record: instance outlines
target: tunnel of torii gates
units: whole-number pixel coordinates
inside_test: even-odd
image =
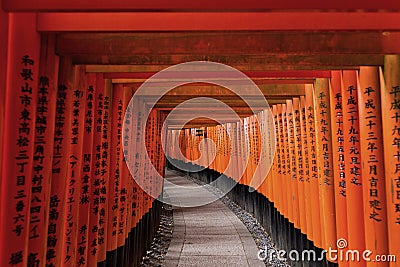
[[[337,239],[348,241],[345,250],[371,250],[373,255],[396,255],[398,262],[347,262],[330,258],[313,266],[400,266],[400,32],[400,3],[396,1],[364,1],[362,7],[351,1],[322,2],[312,1],[234,1],[228,4],[209,0],[188,2],[177,0],[166,3],[159,1],[139,2],[123,0],[108,1],[2,0],[0,14],[0,158],[1,165],[0,228],[0,266],[136,266],[150,244],[160,218],[161,202],[155,198],[162,195],[163,175],[167,164],[191,169],[202,166],[206,169],[190,175],[209,182],[224,173],[216,186],[223,188],[232,183],[237,183],[228,195],[255,216],[273,236],[278,247],[286,249],[297,248],[338,249]],[[226,88],[214,84],[197,82],[180,86],[166,93],[150,107],[157,95],[150,89],[136,99],[131,110],[128,104],[136,90],[151,76],[169,66],[190,61],[219,62],[240,70],[254,81],[269,104],[267,110],[260,104],[265,98],[252,98],[252,108],[238,95]],[[215,107],[203,99],[183,108],[172,118],[167,117],[178,105],[195,97],[209,97],[225,104],[240,117],[240,121],[229,121],[224,108]],[[204,115],[185,122],[185,118],[194,112]],[[131,150],[126,150],[125,143],[131,144]],[[263,176],[263,168],[270,168]]]

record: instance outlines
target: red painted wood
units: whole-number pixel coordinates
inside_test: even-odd
[[[286,188],[284,186],[284,169],[286,165],[284,163],[284,149],[283,140],[284,134],[283,136],[282,115],[282,106],[283,105],[280,104],[273,106],[276,107],[275,126],[277,137],[276,135],[277,140],[277,167],[278,175],[276,179],[277,183],[274,183],[275,187],[275,192],[281,192],[277,195],[276,202],[276,208],[284,215],[285,211],[284,210],[284,196]]]
[[[76,61],[83,57],[80,62],[98,57],[102,59],[91,64],[103,64],[109,61],[117,65],[120,60],[129,64],[156,64],[169,65],[173,62],[186,62],[185,57],[176,60],[177,55],[195,55],[194,59],[201,60],[206,60],[214,58],[218,61],[226,62],[239,65],[244,64],[255,65],[258,70],[271,70],[268,57],[273,55],[271,61],[274,65],[275,70],[285,68],[286,62],[293,60],[290,64],[314,66],[320,69],[333,63],[336,67],[341,66],[356,66],[360,63],[379,65],[383,63],[382,58],[379,58],[379,54],[391,54],[400,53],[400,31],[391,31],[382,33],[378,31],[297,31],[290,32],[284,31],[242,31],[214,32],[205,31],[192,33],[182,32],[167,32],[147,33],[140,32],[130,33],[88,33],[84,35],[79,33],[58,35],[57,52],[72,55]],[[255,55],[261,54],[268,58],[261,56],[261,60],[255,60]],[[231,62],[228,56],[235,56]],[[354,58],[356,63],[348,62]],[[366,58],[362,58],[360,54],[365,54]],[[164,60],[170,56],[171,60]]]
[[[299,217],[300,221],[299,225],[302,233],[306,234],[308,230],[307,226],[307,222],[306,211],[307,213],[306,205],[306,201],[307,197],[305,190],[304,167],[304,161],[303,146],[304,142],[302,132],[301,109],[300,102],[300,98],[293,98],[293,136],[294,142],[295,162],[295,166],[292,161],[292,169],[294,173],[291,177],[296,178],[297,182],[297,196],[299,208]],[[296,188],[294,192],[296,193]]]
[[[66,131],[70,132],[70,139],[64,140],[70,144],[69,154],[67,154],[67,165],[68,167],[66,177],[65,201],[64,210],[63,241],[61,254],[62,254],[60,266],[76,266],[76,254],[78,231],[79,209],[79,199],[82,182],[80,175],[83,162],[83,136],[84,128],[86,91],[85,84],[85,74],[83,66],[74,66],[74,73],[73,94],[72,98],[73,104],[71,108],[67,112],[67,116],[71,116],[71,120]]]
[[[87,31],[115,31],[119,32],[128,31],[202,31],[257,30],[295,30],[300,31],[313,30],[397,30],[400,26],[399,13],[393,12],[368,13],[344,12],[267,12],[263,13],[259,12],[229,12],[225,13],[219,12],[204,12],[200,13],[186,12],[174,12],[162,13],[147,12],[143,13],[39,13],[38,30],[43,31],[58,32],[63,31],[65,32],[76,31],[82,32]]]
[[[316,141],[318,160],[318,166],[319,184],[321,207],[321,223],[323,231],[323,240],[324,249],[332,248],[336,248],[336,228],[335,213],[334,190],[333,164],[332,153],[332,132],[330,118],[331,114],[330,109],[329,80],[327,79],[316,79],[315,92],[316,114],[315,118],[316,124]]]
[[[341,71],[332,71],[332,77],[330,83],[330,104],[331,114],[332,138],[332,145],[333,169],[334,180],[335,200],[336,231],[337,239],[341,239],[342,238],[348,240],[347,212],[346,191],[346,181],[345,164],[345,152],[344,148],[345,138],[345,134],[343,128],[344,121],[343,116],[342,87],[341,89],[342,79]],[[349,262],[341,261],[339,266],[344,267],[349,265]]]
[[[32,168],[33,158],[36,111],[37,102],[35,100],[38,90],[39,74],[40,40],[39,34],[35,31],[36,25],[36,14],[19,13],[9,15],[9,25],[6,87],[1,89],[6,91],[5,108],[6,112],[4,120],[3,153],[1,176],[0,215],[0,266],[26,266],[28,258],[29,218]]]
[[[128,214],[127,212],[130,199],[128,197],[129,174],[130,174],[126,164],[125,158],[123,157],[121,165],[121,172],[119,202],[119,212],[118,225],[117,246],[120,247],[124,245],[126,237],[130,229],[127,229],[127,224],[128,220],[127,218]],[[123,103],[122,108],[123,113],[122,116],[124,122],[126,108],[131,98],[131,94],[125,90],[121,87],[117,87],[116,91],[117,90],[122,90],[122,96],[123,94],[122,103]]]
[[[400,181],[399,177],[400,165],[400,136],[399,117],[400,111],[399,107],[400,95],[400,57],[397,55],[385,55],[384,75],[381,75],[381,102],[382,122],[383,140],[385,167],[385,176],[388,222],[388,231],[389,253],[393,255],[400,255],[399,230],[400,232]],[[398,258],[396,262],[391,263],[390,267],[398,267]]]
[[[299,70],[297,71],[243,71],[244,74],[251,78],[317,78],[330,78],[330,71]],[[237,74],[231,72],[221,71],[209,72],[211,71],[186,71],[184,72],[175,72],[177,74],[174,75],[177,79],[182,78],[198,79],[205,78],[210,79],[237,78]],[[104,77],[108,79],[116,79],[120,78],[129,79],[147,79],[153,76],[156,72],[113,72],[109,73],[105,73]],[[160,78],[155,77],[153,81],[155,81],[159,79],[163,79],[161,75]],[[169,72],[171,76],[174,72]]]
[[[110,131],[111,125],[111,114],[112,90],[111,86],[106,86],[106,83],[102,75],[99,75],[98,80],[98,87],[104,87],[104,92],[103,109],[101,129],[101,166],[100,170],[101,174],[100,203],[99,218],[98,227],[99,225],[98,240],[98,249],[99,253],[97,258],[98,262],[104,262],[106,259],[106,250],[108,223],[108,216],[109,208],[108,204],[111,199],[109,193],[109,187],[114,185],[109,183],[109,179],[113,174],[110,173],[110,141],[111,135]]]
[[[361,160],[364,155],[361,155],[359,139],[360,126],[358,106],[361,104],[358,99],[357,92],[359,88],[358,76],[356,71],[343,71],[342,81],[342,99],[343,115],[344,147],[344,153],[346,181],[346,191],[348,231],[348,248],[362,251],[366,249],[365,242],[364,220],[361,219],[364,217],[363,192],[362,185],[366,182],[363,178]],[[353,262],[349,262],[349,266],[365,266],[365,262],[359,263]],[[361,127],[365,127],[363,124]]]
[[[119,197],[121,185],[121,166],[123,162],[122,143],[122,127],[124,118],[123,117],[123,91],[121,87],[113,86],[112,105],[112,121],[111,144],[110,143],[111,151],[110,167],[109,194],[110,198],[109,203],[108,223],[107,238],[107,251],[112,251],[117,249],[118,223],[119,215]]]
[[[53,151],[52,170],[49,215],[49,221],[46,258],[48,266],[61,266],[62,248],[64,241],[63,236],[64,218],[65,210],[64,208],[66,200],[66,188],[67,184],[66,180],[70,150],[70,141],[71,135],[70,126],[72,117],[69,115],[73,102],[73,68],[67,58],[61,58],[60,63],[60,72],[57,91],[56,114]]]
[[[302,163],[303,167],[304,191],[305,202],[306,212],[306,226],[307,232],[306,232],[308,239],[313,240],[313,231],[312,208],[313,210],[311,183],[311,175],[310,164],[311,160],[309,156],[310,155],[308,147],[310,146],[308,139],[307,117],[306,114],[306,100],[303,95],[300,99],[300,120],[302,151],[303,159]]]
[[[385,178],[384,153],[382,129],[381,96],[380,75],[378,67],[361,67],[359,74],[360,91],[358,90],[360,131],[360,145],[361,161],[363,180],[364,220],[365,226],[365,242],[366,248],[372,251],[373,255],[388,255],[388,227],[387,210],[385,189]],[[388,267],[390,263],[371,263],[368,267],[375,266],[384,267]]]
[[[296,161],[297,155],[296,153],[294,115],[295,117],[293,104],[294,100],[286,100],[286,120],[287,146],[287,165],[289,172],[288,181],[289,193],[288,198],[290,205],[287,207],[291,210],[290,213],[292,217],[292,221],[295,228],[300,229],[302,228],[300,219],[300,215],[301,209],[299,212],[300,206],[299,194],[298,185],[298,177],[297,170],[298,166]]]
[[[52,168],[51,161],[53,157],[54,136],[58,78],[59,58],[55,54],[54,50],[55,46],[55,40],[54,36],[47,36],[42,36],[41,49],[39,72],[39,87],[37,96],[32,97],[37,102],[35,132],[35,140],[32,182],[29,234],[28,266],[34,262],[38,266],[45,266],[46,262],[46,246],[48,239],[48,230],[51,182]]]
[[[104,80],[100,74],[96,74],[91,80],[92,84],[95,88],[93,107],[94,117],[93,115],[94,123],[93,143],[92,152],[92,164],[91,189],[91,203],[89,223],[88,261],[88,266],[97,266],[99,255],[99,249],[100,245],[99,241],[100,223],[100,214],[103,206],[101,202],[104,201],[102,191],[104,188],[106,182],[102,175],[102,125],[104,110],[105,88]]]
[[[290,177],[291,171],[290,167],[289,148],[288,140],[289,136],[288,137],[287,120],[287,105],[282,103],[282,114],[280,123],[281,139],[281,150],[282,160],[281,164],[282,170],[282,191],[283,197],[282,202],[282,212],[285,217],[291,222],[293,222],[292,217],[292,213],[293,213],[292,209],[291,200],[291,190]]]
[[[71,0],[67,2],[59,0],[58,1],[50,0],[39,0],[28,2],[21,0],[5,0],[2,7],[8,10],[18,11],[27,10],[45,10],[68,11],[87,10],[94,11],[99,10],[122,11],[147,11],[151,10],[164,11],[239,11],[286,10],[317,10],[321,9],[326,10],[348,10],[361,9],[372,10],[393,9],[400,10],[400,4],[398,1],[388,0],[382,0],[378,2],[373,0],[355,1],[338,0],[333,2],[331,1],[305,0],[301,1],[287,0],[276,1],[270,0],[259,1],[255,0],[247,0],[221,1],[205,0],[190,2],[182,0],[173,0],[166,2],[161,0],[143,1],[117,0],[111,2],[107,0],[89,0],[85,1]]]
[[[8,41],[8,30],[9,18],[9,14],[0,9],[0,88],[6,88],[6,83],[7,63]],[[5,100],[6,90],[0,90],[0,162],[2,162],[2,154],[4,126],[5,106]],[[0,181],[0,193],[1,191],[1,179]],[[3,2],[0,0],[0,4]]]
[[[87,84],[86,82],[85,116],[83,138],[84,139],[82,151],[83,155],[83,159],[81,171],[81,184],[79,200],[79,206],[78,227],[77,247],[76,266],[87,266],[89,251],[89,231],[90,233],[89,225],[90,211],[92,206],[91,199],[92,198],[91,191],[93,175],[94,161],[93,146],[94,125],[95,103],[96,103],[95,96],[95,74],[89,74],[86,76]]]
[[[321,248],[323,245],[323,237],[321,222],[320,218],[321,214],[320,211],[319,188],[317,160],[316,135],[316,126],[315,121],[316,115],[314,99],[315,96],[313,86],[306,86],[306,98],[305,96],[306,104],[306,109],[305,107],[307,124],[308,146],[308,151],[310,162],[310,178],[311,192],[314,192],[311,196],[311,203],[313,203],[312,213],[312,235],[313,239],[312,240],[316,246]]]

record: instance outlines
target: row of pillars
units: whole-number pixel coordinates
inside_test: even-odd
[[[137,266],[141,257],[149,246],[158,224],[162,205],[156,198],[162,195],[162,183],[153,177],[163,176],[165,163],[163,154],[157,152],[161,146],[161,128],[163,120],[160,112],[153,110],[146,121],[137,111],[128,106],[133,94],[133,90],[114,85],[101,74],[86,73],[84,66],[73,65],[67,58],[56,56],[54,35],[40,35],[36,30],[36,15],[28,13],[6,14],[0,10],[0,161],[1,165],[0,202],[0,266],[11,266],[47,267],[56,266]],[[146,180],[148,185],[147,192],[138,185],[138,180]],[[152,160],[150,165],[141,155],[148,153]],[[132,150],[128,151],[124,144],[128,142]],[[140,107],[144,107],[143,103],[134,102]]]
[[[338,253],[327,254],[328,261],[344,266],[399,266],[400,254],[400,88],[400,57],[395,55],[385,56],[385,65],[381,67],[361,67],[357,70],[332,71],[330,79],[317,79],[313,85],[305,85],[305,96],[288,100],[283,104],[272,105],[269,109],[236,123],[228,123],[216,126],[182,130],[170,130],[167,137],[172,145],[166,154],[172,159],[188,164],[220,173],[241,185],[254,189],[270,201],[280,214],[318,248]]]

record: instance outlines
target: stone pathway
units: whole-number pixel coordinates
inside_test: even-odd
[[[262,266],[266,265],[257,258],[258,249],[252,237],[246,228],[236,215],[224,204],[219,199],[209,204],[198,207],[182,207],[194,199],[207,201],[216,197],[204,187],[198,185],[176,173],[172,171],[167,171],[166,176],[167,180],[177,185],[196,188],[190,193],[186,190],[181,191],[166,185],[165,189],[174,207],[173,213],[174,219],[174,230],[171,242],[165,258],[165,266],[169,267],[176,266],[244,266],[249,266],[253,267]]]

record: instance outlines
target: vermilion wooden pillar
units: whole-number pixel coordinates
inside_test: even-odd
[[[1,182],[0,233],[0,266],[26,266],[28,257],[29,219],[33,155],[36,112],[36,100],[39,78],[40,37],[36,30],[36,14],[25,13],[11,14],[9,16],[9,27],[8,44],[5,109],[3,147]]]
[[[262,191],[265,196],[272,202],[273,196],[272,185],[273,187],[272,177],[273,169],[272,165],[275,159],[274,154],[275,150],[273,148],[273,142],[272,138],[274,137],[273,133],[275,133],[275,126],[273,125],[272,114],[272,109],[266,110],[261,112],[259,117],[261,124],[260,130],[263,134],[263,138],[260,143],[261,145],[260,150],[263,155],[260,159],[262,163],[260,167],[262,168],[260,178],[264,179],[262,185]],[[262,173],[267,167],[269,167],[268,173]]]
[[[251,151],[250,158],[251,174],[249,178],[248,185],[254,188],[257,187],[259,179],[258,179],[257,175],[256,168],[259,162],[259,141],[260,135],[258,134],[259,130],[256,116],[255,115],[250,117],[250,131]],[[226,131],[224,131],[224,140],[225,138],[224,144],[225,148],[224,149],[224,154],[227,154],[227,151],[229,146],[229,142],[226,137]]]
[[[179,155],[178,159],[186,162],[185,155],[186,148],[185,137],[185,131],[183,130],[176,130],[177,132],[179,144],[177,151],[178,156]],[[212,169],[215,170],[215,158],[211,166]],[[211,128],[212,133],[210,133],[210,136],[214,137],[214,128]],[[214,140],[213,138],[212,140]]]
[[[334,179],[335,201],[337,239],[345,238],[347,241],[348,237],[346,193],[346,179],[344,153],[344,136],[343,123],[344,125],[343,116],[343,110],[341,86],[342,79],[341,71],[332,71],[332,75],[330,85],[330,104],[331,114],[332,136],[332,141],[333,171]],[[341,261],[339,266],[348,266],[348,261]]]
[[[226,123],[225,134],[225,142],[226,140],[225,146],[226,144],[225,151],[225,169],[228,174],[231,176],[227,175],[228,177],[232,177],[231,173],[232,167],[233,166],[229,166],[229,163],[232,159],[233,161],[232,154],[232,150],[233,140],[231,139],[232,135],[232,123],[228,123],[227,125]],[[197,146],[196,149],[197,151]]]
[[[104,110],[105,94],[105,85],[104,80],[101,74],[95,74],[95,77],[91,77],[90,81],[94,87],[93,119],[94,121],[93,137],[92,156],[93,157],[92,164],[90,188],[91,196],[89,225],[88,228],[89,232],[88,249],[88,266],[97,266],[99,255],[99,237],[100,227],[99,223],[101,210],[103,207],[101,199],[103,198],[102,189],[105,184],[105,180],[103,180],[102,173],[102,137],[103,133],[102,126]]]
[[[288,158],[290,172],[289,179],[289,185],[291,189],[289,196],[289,206],[292,211],[292,222],[296,228],[301,229],[300,212],[304,212],[300,208],[300,201],[299,197],[298,184],[298,172],[297,174],[298,162],[296,152],[296,147],[295,138],[296,131],[294,123],[294,109],[292,100],[286,100],[287,112],[287,122],[286,120],[288,139],[288,145],[287,143],[289,149]]]
[[[365,238],[366,248],[372,251],[374,255],[388,255],[388,242],[386,194],[384,169],[382,130],[381,102],[380,95],[380,80],[378,67],[360,67],[359,77],[360,81],[360,89],[358,92],[360,120],[360,142],[362,170],[364,183],[363,184],[364,213],[365,229]],[[370,261],[366,266],[389,266],[389,262],[379,263]]]
[[[299,209],[300,229],[302,233],[306,234],[307,232],[306,202],[307,195],[305,193],[304,165],[303,145],[302,132],[300,104],[300,98],[293,98],[293,110],[294,132],[295,158],[296,158],[296,167],[295,171],[297,175],[297,179],[298,201]]]
[[[125,236],[125,253],[124,258],[125,264],[129,262],[129,254],[131,247],[128,237],[131,232],[131,227],[133,219],[132,212],[132,207],[133,203],[136,203],[136,199],[133,198],[134,189],[133,182],[134,184],[133,178],[128,166],[130,164],[129,159],[133,151],[129,151],[124,148],[125,160],[125,164],[126,168],[124,168],[123,172],[124,176],[128,179],[126,180],[127,184],[126,189],[126,222],[125,229],[126,227]],[[132,125],[132,115],[133,111],[132,106],[128,105],[132,97],[132,88],[124,88],[124,94],[125,94],[124,98],[126,102],[127,107],[125,116],[126,120],[124,122],[126,126],[124,129],[124,133],[125,135],[123,139],[124,144],[132,144],[132,127],[129,125]],[[150,176],[147,177],[151,180]]]
[[[9,15],[0,8],[0,88],[4,88],[0,90],[0,162],[2,162],[2,153],[3,141],[5,110],[5,100],[6,90],[3,89],[6,88],[7,59],[8,45],[8,37]],[[0,181],[0,193],[1,191],[1,179]],[[0,0],[0,5],[4,1]],[[1,203],[1,198],[0,201]]]
[[[114,85],[112,99],[112,123],[110,151],[111,155],[110,162],[110,167],[109,194],[111,198],[109,201],[108,226],[107,235],[107,251],[109,251],[113,258],[108,263],[116,265],[117,260],[116,256],[119,219],[119,207],[121,183],[121,170],[123,162],[122,135],[123,119],[124,121],[123,112],[123,90],[121,85]]]
[[[129,231],[127,228],[127,213],[129,200],[128,197],[128,186],[130,177],[129,176],[129,171],[126,164],[125,157],[123,160],[121,167],[121,177],[120,186],[121,184],[120,193],[120,199],[118,229],[118,248],[122,248],[125,245],[126,237]],[[123,113],[122,117],[124,122],[126,108],[131,98],[131,94],[121,86],[115,86],[113,90],[123,90],[123,105],[122,107]],[[123,262],[124,253],[123,253],[123,249],[121,250],[122,254],[118,256],[118,260]],[[118,261],[118,265],[122,264]]]
[[[248,124],[248,119],[244,118],[242,121],[241,134],[241,139],[240,144],[241,142],[242,153],[243,173],[241,181],[242,184],[247,185],[248,169],[249,168],[248,161],[250,150],[249,152],[250,144],[248,138],[247,132]]]
[[[389,253],[399,258],[400,252],[400,244],[399,240],[400,226],[400,73],[400,56],[396,55],[385,55],[384,78],[381,88],[383,142],[384,148],[385,174],[387,201],[388,223]],[[393,267],[398,266],[398,262],[394,262],[389,266]]]
[[[96,74],[90,73],[86,75],[87,83],[84,90],[86,91],[85,108],[84,117],[85,115],[83,138],[83,158],[82,167],[80,172],[81,178],[81,185],[79,199],[79,210],[77,230],[77,245],[76,266],[86,266],[88,262],[89,240],[89,219],[90,215],[92,194],[91,193],[91,185],[93,177],[92,171],[94,167],[93,160],[94,162],[94,155],[92,154],[93,148],[94,123],[95,103],[96,103],[95,96],[95,92],[96,88],[95,83]]]
[[[240,142],[239,140],[240,148],[240,152],[241,156],[240,159],[243,173],[240,178],[239,183],[244,184],[245,184],[246,173],[247,159],[248,154],[246,150],[246,145],[247,147],[245,136],[244,120],[243,119],[240,125],[241,125],[241,127],[239,127],[240,134],[239,132],[240,138]],[[214,137],[214,132],[213,135]]]
[[[258,137],[258,143],[257,147],[258,155],[259,167],[256,172],[257,181],[256,179],[256,181],[257,191],[265,197],[267,196],[266,190],[266,182],[267,178],[265,174],[262,178],[261,169],[265,169],[265,164],[264,164],[266,159],[264,153],[266,153],[266,151],[262,152],[264,151],[267,145],[266,141],[268,136],[267,134],[263,134],[263,135],[260,133],[266,133],[265,126],[264,112],[261,112],[256,115],[258,127],[256,129],[256,133]]]
[[[278,153],[278,175],[277,179],[276,188],[278,193],[276,194],[278,195],[276,203],[276,207],[281,214],[285,215],[284,205],[284,201],[286,201],[284,191],[285,193],[284,182],[284,169],[286,165],[283,163],[285,162],[284,157],[283,131],[282,124],[282,104],[277,104],[276,107],[277,118],[275,122],[276,123],[277,133],[277,140],[279,144]]]
[[[287,105],[282,103],[282,121],[281,119],[282,126],[281,130],[282,130],[281,134],[282,140],[282,172],[283,176],[282,177],[283,185],[282,190],[283,188],[283,208],[284,212],[283,214],[289,221],[293,223],[293,212],[291,202],[291,191],[292,193],[290,179],[291,169],[290,171],[289,144],[288,145],[289,140],[287,122]]]
[[[263,111],[263,118],[264,124],[261,130],[265,133],[267,133],[265,138],[266,138],[264,145],[262,148],[265,152],[265,159],[267,166],[270,166],[270,168],[266,178],[264,182],[265,186],[264,190],[267,197],[271,202],[275,202],[274,195],[274,189],[273,191],[274,183],[274,176],[276,176],[275,168],[276,160],[276,145],[274,148],[275,141],[274,139],[277,133],[276,132],[273,118],[274,118],[272,107],[267,111]]]
[[[219,172],[222,173],[224,172],[225,168],[224,169],[225,161],[225,154],[224,156],[225,145],[226,139],[225,141],[224,134],[226,125],[218,125],[219,131],[218,130],[219,142],[219,150],[220,154],[219,159],[220,157],[219,166]],[[252,171],[251,158],[249,158],[249,171]],[[251,120],[249,120],[249,138],[251,134]],[[248,184],[251,183],[249,182],[252,176],[248,176]],[[193,150],[193,141],[191,144]]]
[[[166,127],[164,132],[162,127],[164,124],[166,119],[166,115],[160,111],[158,109],[157,114],[157,131],[156,135],[157,143],[156,152],[158,156],[159,163],[158,168],[158,174],[156,177],[155,182],[155,186],[157,191],[156,195],[159,196],[162,194],[164,180],[160,177],[165,177],[165,152],[162,146],[163,141],[166,136]],[[204,134],[203,136],[204,128],[201,128],[201,136],[197,137],[199,138],[199,142],[204,139]],[[201,164],[202,167],[205,164]]]
[[[365,250],[364,214],[363,210],[364,208],[363,191],[362,187],[365,180],[363,180],[362,175],[359,128],[358,98],[357,93],[359,89],[357,78],[357,71],[353,70],[345,70],[343,73],[342,96],[343,110],[343,120],[345,160],[346,188],[348,229],[348,249],[357,249],[361,251]],[[365,266],[365,262],[355,262],[353,261],[348,264],[351,266]]]
[[[66,188],[65,197],[63,235],[61,266],[75,266],[76,262],[76,252],[78,231],[79,207],[79,198],[82,185],[82,181],[80,177],[83,159],[83,143],[85,112],[86,89],[85,86],[85,71],[84,66],[74,66],[74,73],[73,94],[72,99],[73,103],[71,109],[66,111],[66,116],[70,116],[71,120],[67,131],[70,131],[70,137],[71,138],[64,140],[70,144],[69,154],[67,154],[67,163],[68,167],[66,179]]]
[[[335,212],[334,189],[333,167],[332,154],[332,134],[330,117],[331,115],[330,108],[329,79],[316,79],[315,87],[316,95],[316,108],[317,112],[316,116],[317,130],[317,141],[318,147],[317,147],[319,162],[319,171],[320,187],[321,193],[320,198],[322,201],[323,208],[321,210],[323,213],[322,220],[324,232],[324,238],[325,242],[324,247],[326,249],[336,247],[336,223]]]
[[[311,198],[311,202],[313,203],[312,214],[312,219],[313,231],[312,235],[315,246],[322,248],[323,244],[322,239],[322,231],[321,229],[319,191],[317,159],[316,138],[316,134],[314,99],[314,91],[312,85],[306,85],[305,90],[306,95],[305,99],[306,103],[306,118],[307,122],[308,146],[308,150],[310,163],[309,167],[310,171]]]
[[[139,164],[139,159],[140,155],[137,153],[138,149],[136,144],[140,138],[139,132],[141,132],[140,127],[141,122],[139,120],[139,107],[135,98],[133,105],[129,105],[130,109],[126,111],[129,112],[130,120],[124,122],[130,124],[129,131],[125,130],[125,134],[130,133],[129,140],[124,139],[124,143],[128,142],[130,147],[135,148],[131,151],[128,151],[129,162],[127,163],[131,171],[133,169],[133,175],[130,180],[131,185],[132,189],[131,194],[132,201],[131,208],[132,208],[130,216],[129,215],[130,225],[128,221],[128,227],[129,231],[135,227],[140,218],[139,217],[141,212],[140,207],[140,202],[141,200],[139,196],[142,194],[141,189],[137,184],[139,176],[137,169],[137,167],[135,171],[135,164]],[[132,90],[132,88],[125,88],[125,90]]]
[[[34,157],[33,165],[31,199],[30,218],[28,266],[34,263],[38,266],[45,266],[46,262],[46,245],[48,238],[47,234],[48,226],[48,219],[51,184],[52,166],[50,163],[53,157],[54,132],[55,124],[59,59],[55,54],[55,35],[42,35],[40,64],[39,69],[39,82],[38,95],[34,97],[34,101],[37,101],[35,135],[35,145],[33,157]]]
[[[236,130],[236,123],[231,123],[229,129],[229,136],[232,147],[231,161],[231,165],[228,170],[228,174],[227,176],[235,180],[237,164],[237,149]],[[201,141],[203,139],[203,135],[201,135],[199,140]],[[204,166],[204,164],[201,165]]]
[[[274,204],[274,207],[277,208],[278,206],[279,200],[278,187],[280,172],[280,152],[279,133],[279,129],[277,109],[277,105],[273,105],[272,108],[272,112],[274,120],[273,123],[273,128],[275,131],[275,136],[276,148],[273,166],[272,165],[273,170],[272,183],[272,190],[273,194],[272,200]]]
[[[313,240],[313,227],[312,212],[313,204],[311,200],[311,196],[312,192],[311,189],[310,162],[311,160],[309,156],[309,152],[308,148],[309,146],[308,139],[306,109],[306,101],[304,96],[300,96],[300,116],[301,138],[302,150],[303,160],[302,162],[303,166],[304,192],[306,212],[305,216],[306,220],[307,236],[309,240]]]
[[[69,112],[71,110],[73,102],[73,67],[69,58],[61,57],[60,64],[59,78],[57,92],[56,112],[53,149],[52,172],[49,211],[49,220],[46,259],[48,266],[60,266],[61,262],[63,239],[64,216],[65,212],[64,206],[66,201],[65,197],[66,193],[66,181],[68,165],[71,133],[70,129],[71,119]]]
[[[98,79],[99,86],[104,87],[103,113],[102,117],[101,132],[101,152],[100,185],[101,183],[100,192],[100,206],[98,227],[99,225],[98,234],[98,263],[102,262],[104,263],[106,259],[106,253],[107,249],[106,245],[107,241],[108,221],[108,216],[109,208],[108,204],[111,199],[109,193],[109,188],[114,185],[109,183],[109,177],[113,175],[110,172],[110,130],[112,118],[111,119],[112,109],[112,88],[110,83],[107,83],[101,75]]]

